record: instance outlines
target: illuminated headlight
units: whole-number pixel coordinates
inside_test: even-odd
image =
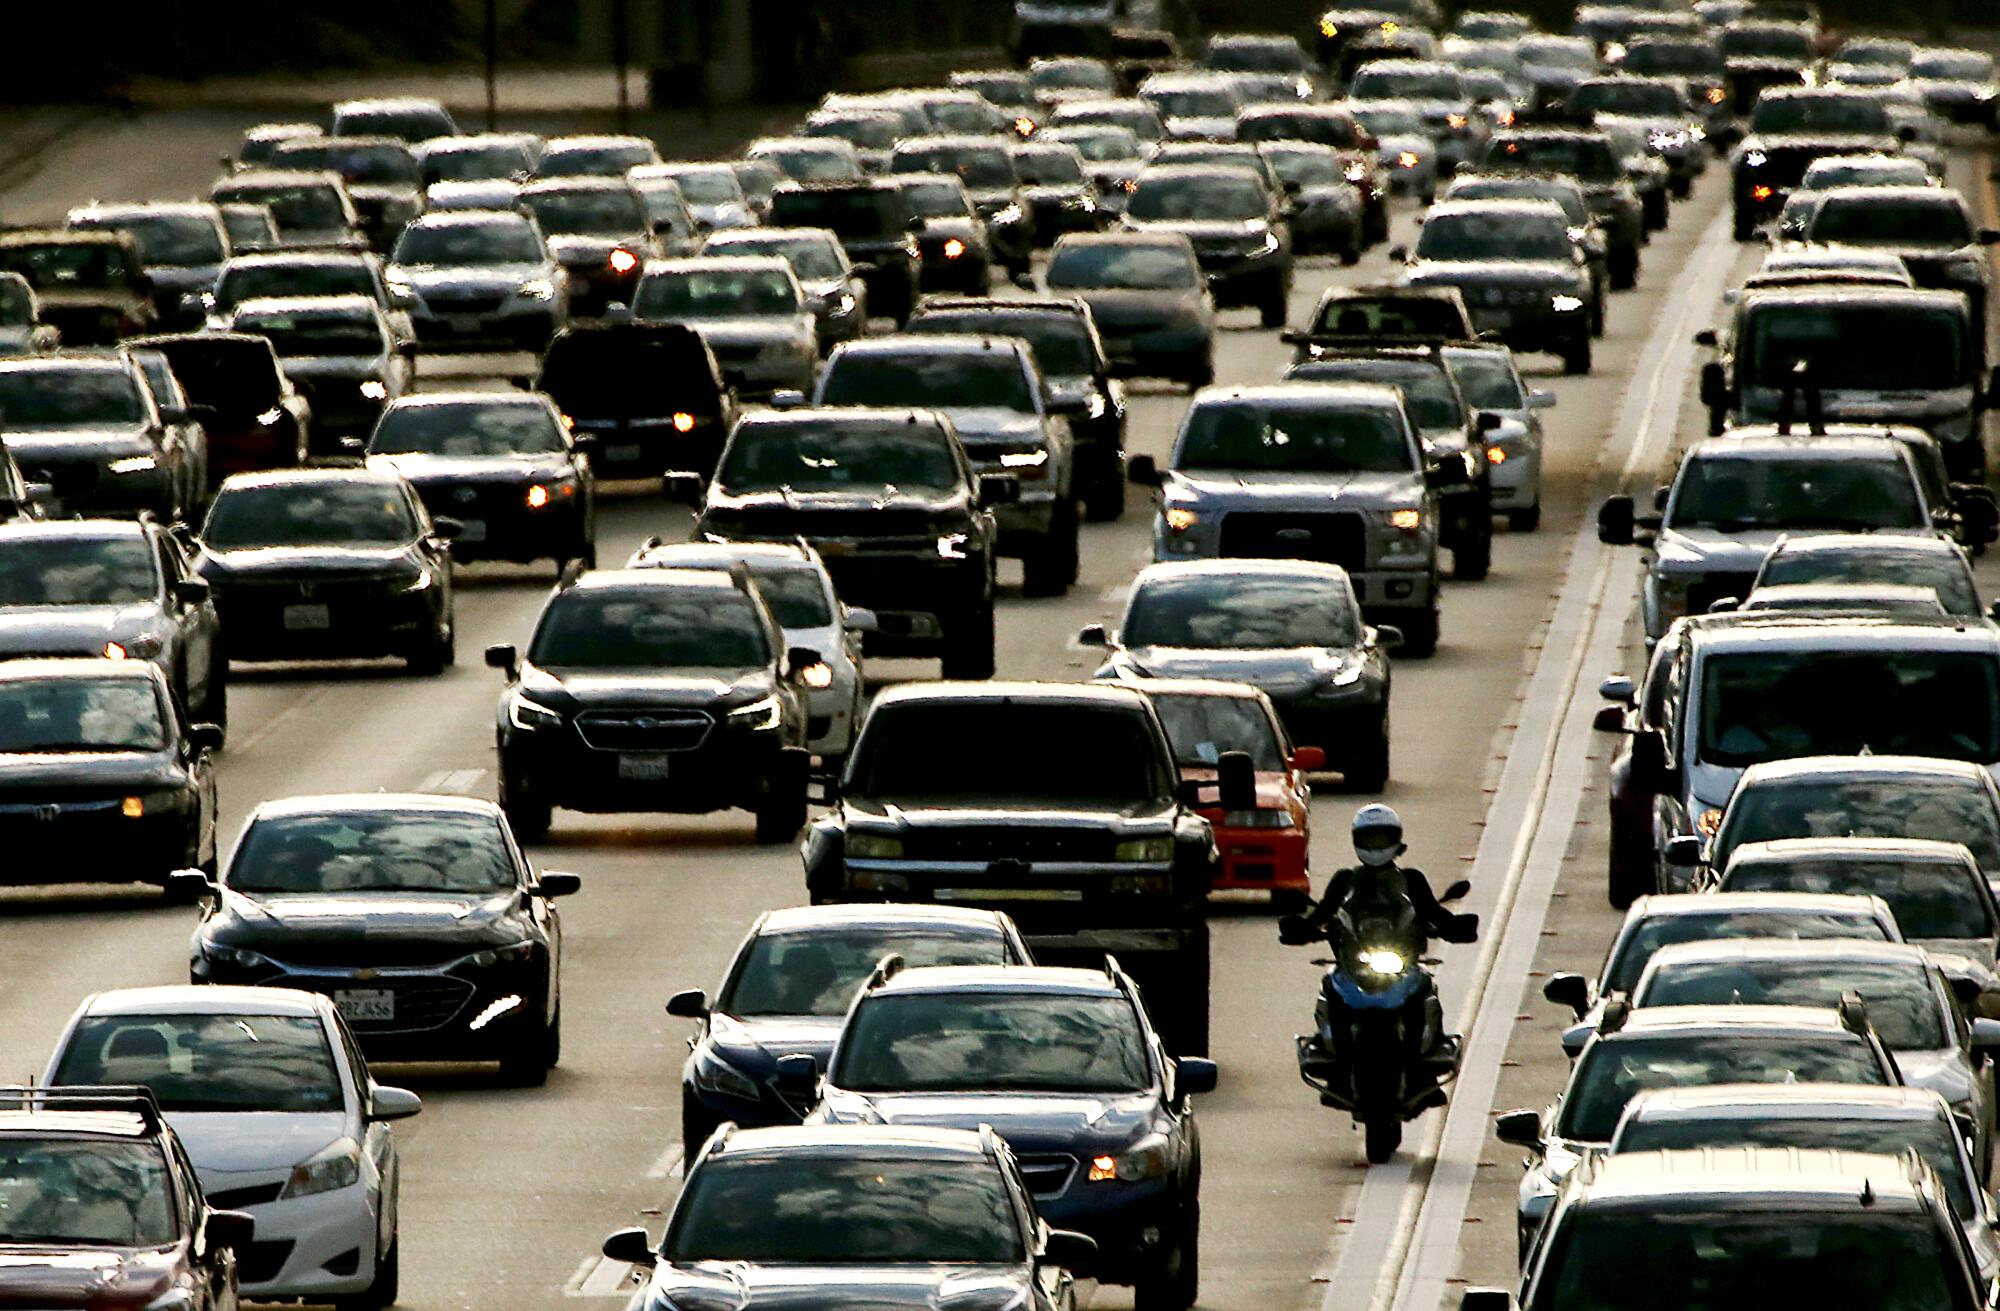
[[[729,712],[728,719],[730,723],[742,728],[754,731],[765,731],[777,728],[782,720],[782,705],[775,693]]]
[[[1573,312],[1582,308],[1584,302],[1577,296],[1566,294],[1556,294],[1551,299],[1551,307],[1558,312]]]
[[[120,641],[112,640],[105,643],[101,650],[103,657],[111,659],[147,659],[160,654],[164,647],[163,640],[156,636],[143,634]]]
[[[182,798],[180,793],[172,790],[157,790],[126,796],[121,800],[121,813],[125,818],[138,819],[150,814],[156,815],[180,809]]]
[[[560,728],[564,721],[560,714],[523,696],[517,695],[508,704],[508,722],[516,729],[530,731]]]
[[[526,299],[539,300],[551,300],[555,293],[553,281],[546,279],[534,279],[523,284],[519,289],[519,295]]]
[[[1163,512],[1162,518],[1165,526],[1169,532],[1177,534],[1185,533],[1193,529],[1199,523],[1199,515],[1196,510],[1182,506],[1169,506]]]
[[[961,258],[966,252],[967,248],[963,240],[956,238],[951,238],[944,243],[942,249],[944,255],[947,259],[954,260]]]
[[[363,397],[372,400],[382,400],[387,398],[387,389],[384,383],[375,379],[368,379],[360,383],[358,390]]]
[[[1006,452],[1001,454],[999,461],[1001,467],[1007,469],[1039,469],[1047,464],[1050,455],[1046,449],[1037,449],[1029,451]]]
[[[1170,836],[1157,836],[1124,841],[1116,846],[1114,859],[1121,862],[1143,862],[1154,863],[1170,861],[1174,854],[1174,839]]]
[[[1566,235],[1574,242],[1583,242],[1589,233],[1586,228],[1578,226],[1566,227]]]
[[[1406,963],[1400,953],[1387,949],[1370,949],[1359,952],[1358,963],[1363,970],[1377,975],[1392,976],[1402,974]]]
[[[1710,104],[1721,105],[1727,98],[1727,92],[1722,87],[1711,87],[1706,94],[1706,99]]]
[[[845,315],[852,312],[856,304],[855,299],[851,293],[842,291],[833,298],[829,304],[829,311],[831,315],[836,317]]]
[[[1032,119],[1022,116],[1015,119],[1013,123],[1013,127],[1017,134],[1024,138],[1030,137],[1036,129],[1036,125]]]
[[[968,558],[967,548],[969,544],[968,534],[941,534],[936,540],[935,547],[939,558],[949,560],[963,560]]]
[[[1399,153],[1397,161],[1402,168],[1409,169],[1417,167],[1421,161],[1417,153],[1405,150]]]
[[[1486,456],[1488,462],[1496,467],[1504,464],[1510,457],[1508,452],[1498,445],[1487,447]]]
[[[270,427],[279,423],[284,414],[280,407],[272,407],[256,416],[256,423],[262,427]]]
[[[1768,162],[1768,157],[1764,151],[1758,150],[1750,150],[1744,155],[1743,162],[1746,167],[1753,168],[1761,167]]]
[[[1465,114],[1457,113],[1451,113],[1446,116],[1447,125],[1454,130],[1462,130],[1468,125],[1468,118]]]
[[[887,835],[862,832],[850,832],[846,839],[846,854],[850,857],[860,859],[900,859],[904,853],[904,845],[899,838]]]
[[[833,683],[833,670],[824,662],[816,662],[804,667],[800,672],[801,681],[808,689],[823,690],[830,688]]]
[[[633,271],[639,264],[638,257],[631,251],[619,248],[613,250],[608,257],[608,265],[613,272],[623,274]]]
[[[1723,812],[1718,808],[1705,808],[1697,814],[1695,828],[1703,839],[1712,839],[1719,828]]]
[[[107,466],[108,471],[114,474],[128,474],[152,471],[158,466],[155,457],[142,455],[111,460]]]
[[[1367,171],[1365,163],[1357,160],[1348,164],[1343,174],[1350,183],[1361,183],[1366,179]]]
[[[1407,533],[1419,531],[1423,525],[1423,515],[1421,509],[1412,507],[1392,509],[1388,515],[1388,524],[1395,529]]]
[[[481,950],[467,958],[472,965],[482,968],[490,968],[503,962],[518,963],[532,959],[535,945],[532,941],[525,940],[500,947]]]
[[[330,1145],[293,1169],[280,1197],[287,1198],[304,1197],[353,1186],[360,1179],[360,1154],[358,1146],[352,1139],[344,1138]]]
[[[1143,1138],[1122,1153],[1097,1155],[1091,1159],[1088,1177],[1089,1182],[1103,1182],[1115,1179],[1130,1182],[1142,1181],[1165,1177],[1172,1169],[1172,1152],[1165,1136],[1155,1134]]]
[[[691,1067],[691,1075],[697,1087],[707,1091],[754,1102],[760,1099],[758,1084],[707,1048],[699,1048]]]

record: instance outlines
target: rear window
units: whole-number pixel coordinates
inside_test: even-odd
[[[771,196],[770,226],[828,228],[844,239],[877,239],[898,234],[904,229],[903,205],[893,189],[870,189],[864,190],[779,190]]]
[[[1168,754],[1149,717],[1119,706],[1038,703],[995,698],[991,700],[941,703],[912,700],[871,712],[849,773],[849,795],[916,802],[989,804],[995,796],[1021,802],[1075,805],[1164,801],[1173,794]],[[938,742],[974,743],[980,749],[959,753],[950,770],[939,770],[935,752]]]
[[[706,353],[693,333],[666,336],[647,336],[588,332],[558,337],[548,348],[537,389],[550,395],[564,412],[574,415],[618,415],[632,417],[659,417],[680,410],[706,418],[718,414],[722,398]]]

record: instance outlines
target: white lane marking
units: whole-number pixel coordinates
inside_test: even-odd
[[[676,1179],[682,1177],[684,1166],[684,1147],[679,1144],[674,1144],[663,1151],[646,1173],[645,1177],[651,1179]]]
[[[582,1298],[628,1298],[643,1280],[638,1267],[601,1256],[586,1259],[564,1287],[564,1296]]]
[[[323,686],[293,700],[249,735],[229,743],[229,749],[239,754],[247,753],[271,737],[291,720],[309,708],[315,706],[332,695],[334,688],[330,686]]]
[[[1444,1118],[1423,1121],[1423,1137],[1388,1167],[1371,1169],[1356,1200],[1354,1222],[1337,1230],[1317,1276],[1326,1283],[1320,1311],[1431,1311],[1457,1265],[1457,1243],[1480,1151],[1490,1127],[1491,1103],[1519,997],[1582,792],[1591,702],[1580,690],[1615,649],[1637,583],[1633,556],[1602,546],[1587,521],[1574,541],[1569,564],[1517,722],[1545,726],[1537,749],[1510,748],[1470,872],[1475,886],[1500,886],[1475,962],[1448,955],[1438,981],[1444,994],[1461,998],[1454,1026],[1468,1035],[1463,1071]],[[1736,249],[1727,238],[1726,215],[1718,215],[1700,237],[1692,268],[1686,269],[1646,344],[1620,403],[1610,441],[1629,442],[1619,477],[1629,479],[1675,431],[1692,352],[1690,324],[1716,303]]]

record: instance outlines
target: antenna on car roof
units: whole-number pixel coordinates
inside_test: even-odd
[[[1616,997],[1609,1000],[1604,1004],[1596,1030],[1599,1036],[1614,1034],[1623,1028],[1630,1015],[1631,1007],[1630,1002],[1622,997]]]
[[[1850,990],[1842,994],[1836,1007],[1842,1027],[1855,1034],[1865,1035],[1869,1030],[1869,1019],[1865,1001],[1858,992]]]
[[[1784,389],[1781,394],[1777,427],[1780,435],[1791,435],[1797,404],[1803,399],[1808,435],[1825,436],[1826,430],[1821,392],[1812,372],[1810,357],[1801,356],[1794,361],[1788,370]]]

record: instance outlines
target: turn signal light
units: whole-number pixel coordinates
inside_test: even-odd
[[[944,243],[942,250],[947,259],[958,259],[965,253],[966,247],[964,242],[957,238],[951,238]]]
[[[611,251],[608,262],[610,267],[613,271],[621,274],[631,272],[638,264],[638,257],[630,251],[621,248]]]
[[[1507,452],[1498,447],[1488,447],[1486,451],[1486,458],[1492,464],[1497,466],[1503,464],[1508,458]]]
[[[684,433],[690,432],[694,426],[694,417],[688,412],[676,412],[672,417],[672,425],[677,432]]]
[[[1415,531],[1422,525],[1422,511],[1415,508],[1402,508],[1391,511],[1389,518],[1391,526],[1402,531]]]
[[[139,796],[128,796],[122,799],[121,812],[124,817],[131,818],[140,818],[144,816],[145,810],[144,799]]]

